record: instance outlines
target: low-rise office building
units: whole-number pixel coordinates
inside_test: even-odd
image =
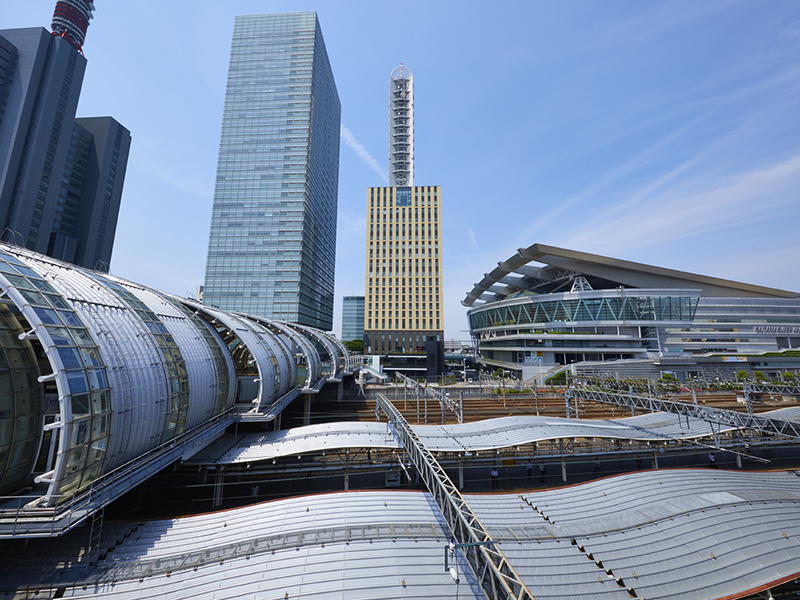
[[[342,313],[342,331],[341,340],[344,341],[362,340],[364,333],[365,296],[343,296]]]

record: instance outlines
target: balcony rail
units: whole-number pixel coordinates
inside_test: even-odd
[[[31,495],[0,498],[0,539],[19,537],[52,537],[61,535],[79,525],[96,512],[195,448],[199,444],[221,432],[234,421],[235,413],[233,407],[200,425],[160,445],[94,480],[86,487],[68,495],[54,496],[43,496]]]

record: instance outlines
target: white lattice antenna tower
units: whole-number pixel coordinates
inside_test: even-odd
[[[389,133],[389,186],[394,187],[400,187],[413,186],[414,164],[413,89],[413,76],[410,70],[402,64],[393,70],[390,76],[390,110]]]

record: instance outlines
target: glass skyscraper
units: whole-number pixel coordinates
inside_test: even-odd
[[[340,121],[341,107],[316,12],[291,13],[237,16],[235,21],[226,93],[205,280],[204,303],[222,308],[332,330],[337,207]]]

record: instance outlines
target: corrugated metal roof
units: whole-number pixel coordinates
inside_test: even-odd
[[[204,515],[143,523],[131,533],[134,523],[106,523],[103,546],[116,545],[96,570],[87,572],[77,558],[84,539],[38,540],[0,565],[0,580],[10,586],[64,587],[64,597],[137,598],[306,598],[454,598],[456,586],[443,570],[443,548],[449,536],[431,496],[420,492],[351,492],[293,498]],[[705,599],[735,595],[800,573],[799,516],[800,478],[793,473],[743,473],[730,471],[677,469],[634,473],[567,488],[518,494],[468,495],[464,497],[538,600],[629,598],[628,587],[640,598]],[[459,562],[459,598],[484,598],[463,560]]]
[[[346,448],[400,448],[399,443],[391,432],[387,423],[369,422],[338,422],[311,425],[284,430],[246,435],[238,443],[215,462],[222,464],[249,462],[305,453]],[[193,462],[205,462],[214,458],[219,451],[211,448],[194,456]]]
[[[502,540],[501,549],[539,599],[603,597],[597,590],[586,591],[584,574],[599,585],[626,592],[630,586],[640,598],[708,599],[736,594],[800,573],[800,547],[795,541],[800,535],[799,505],[800,499],[800,478],[792,473],[745,473],[705,470],[647,471],[601,480],[573,487],[520,494],[467,496],[468,503],[495,538]]]
[[[310,598],[333,599],[372,598],[376,599],[456,597],[456,585],[444,568],[444,548],[448,539],[440,513],[429,495],[421,493],[363,492],[312,496],[265,503],[234,510],[185,518],[142,523],[134,533],[125,539],[126,524],[108,524],[105,529],[106,541],[117,535],[123,540],[94,571],[83,577],[83,566],[68,574],[79,579],[60,578],[59,586],[69,582],[64,597],[123,598],[260,598]],[[458,559],[459,598],[484,598],[465,560]]]
[[[665,437],[677,439],[691,439],[710,435],[712,431],[709,422],[668,413],[652,413],[613,421],[520,416],[500,418],[462,424],[446,425],[412,425],[414,430],[429,450],[448,452],[478,451],[503,448],[540,441],[575,438],[598,438],[645,441],[663,441]],[[250,462],[303,453],[348,448],[399,448],[398,444],[387,423],[369,422],[337,422],[311,425],[272,432],[246,435],[230,450],[217,459],[218,449],[212,448],[194,458],[195,462],[214,461],[220,464]],[[779,411],[784,419],[800,418],[800,406]],[[734,428],[722,426],[721,432]],[[720,432],[720,427],[715,425],[714,433]]]

